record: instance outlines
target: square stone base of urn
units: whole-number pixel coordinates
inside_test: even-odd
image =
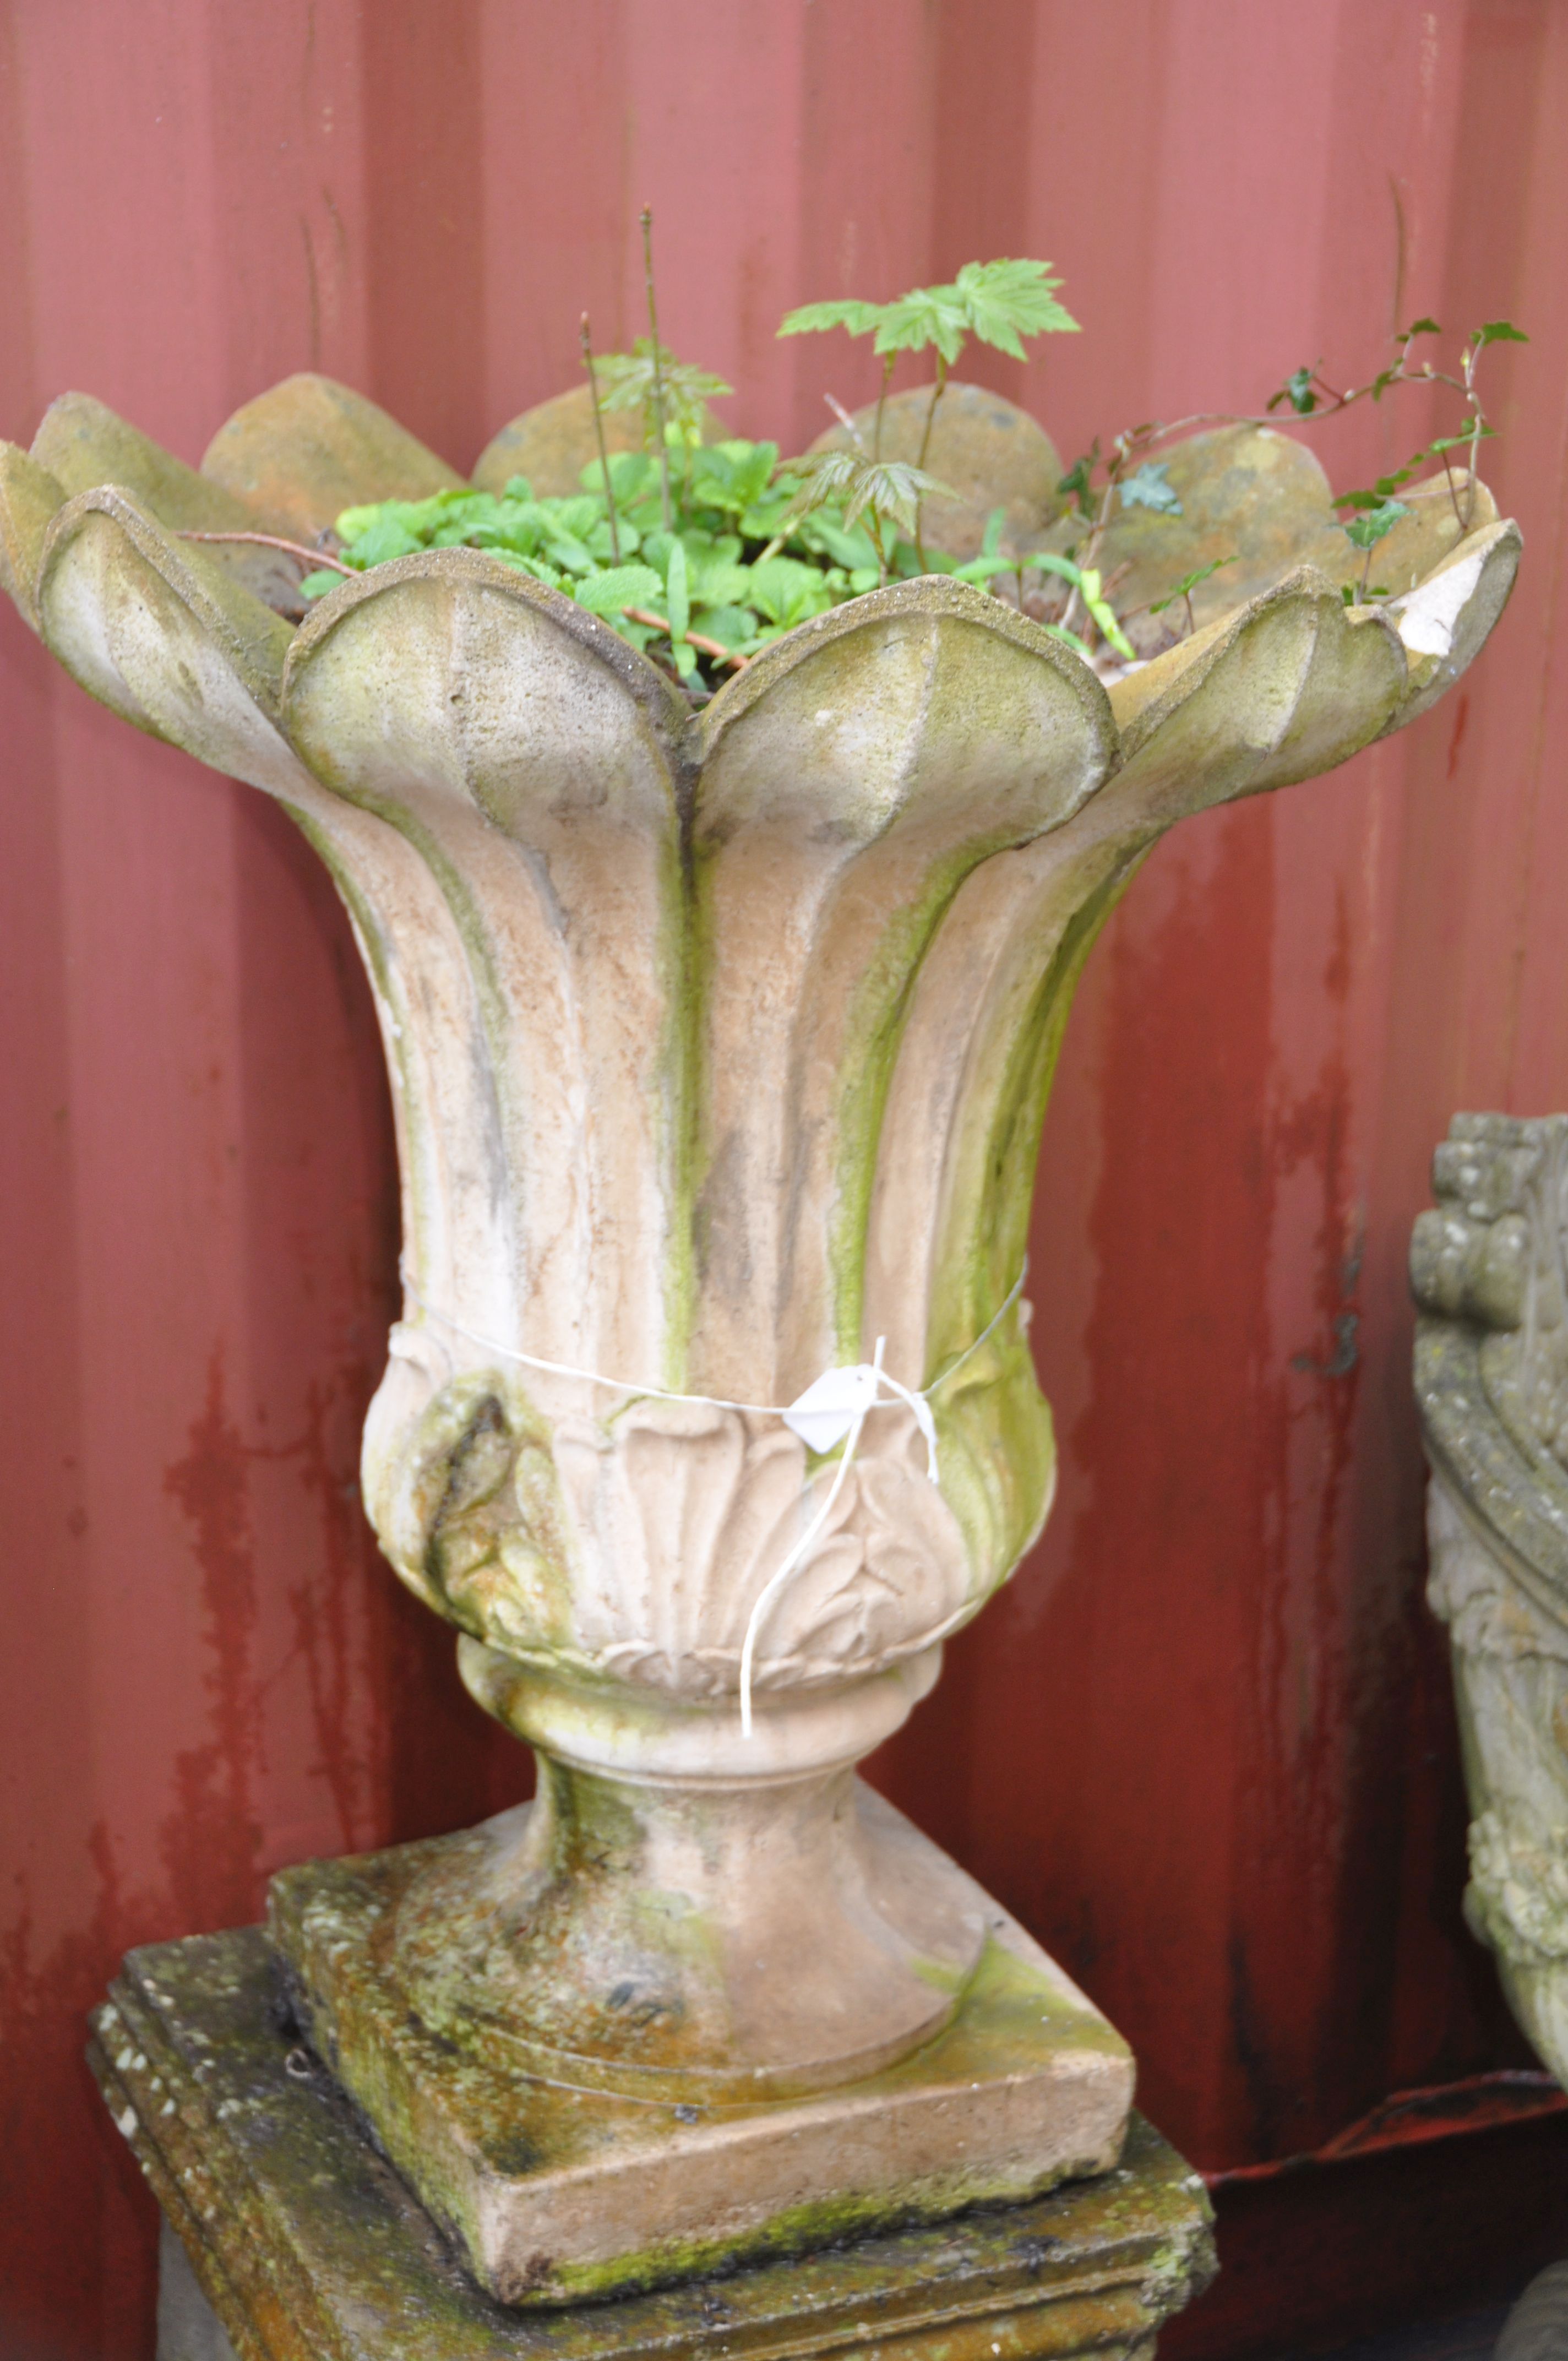
[[[883,1861],[945,1895],[949,1913],[980,1931],[976,1963],[945,2026],[907,2056],[863,2078],[791,2096],[714,2098],[698,2079],[669,2074],[658,2097],[593,2086],[590,2059],[523,2048],[479,2008],[435,2026],[403,1947],[411,1892],[440,1898],[423,1916],[443,1946],[493,1845],[516,1843],[529,1806],[475,1830],[356,1858],[305,1863],[274,1881],[269,1923],[305,2039],[357,2105],[376,2140],[490,2294],[510,2304],[576,2302],[621,2295],[963,2211],[977,2203],[1017,2202],[1117,2164],[1131,2107],[1135,2067],[1125,2042],[1027,1934],[943,1852],[873,1792],[856,1784],[857,1809]]]
[[[997,2208],[614,2301],[543,2311],[505,2308],[482,2292],[369,2140],[332,2080],[281,2020],[272,1960],[259,1929],[150,1948],[131,1955],[97,2021],[91,2059],[117,2125],[130,2142],[181,2244],[166,2272],[159,2361],[675,2361],[745,2354],[752,2361],[864,2356],[882,2361],[1097,2356],[1099,2361],[1148,2361],[1158,2327],[1206,2284],[1212,2268],[1209,2208],[1201,2182],[1149,2126],[1134,2117],[1119,2167],[1023,2205]]]

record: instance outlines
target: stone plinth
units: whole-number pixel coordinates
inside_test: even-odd
[[[1151,2128],[1135,2116],[1120,2168],[1025,2205],[983,2211],[655,2292],[568,2310],[517,2311],[494,2303],[464,2270],[286,2019],[270,1950],[258,1928],[136,1951],[97,2018],[92,2065],[188,2257],[201,2294],[176,2268],[166,2289],[163,2361],[226,2361],[217,2323],[242,2361],[587,2361],[587,2356],[874,2355],[886,2361],[1056,2356],[1148,2356],[1159,2325],[1205,2285],[1212,2268],[1209,2206],[1201,2182]]]

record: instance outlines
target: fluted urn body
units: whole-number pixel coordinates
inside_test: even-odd
[[[1076,653],[998,598],[938,577],[872,593],[788,632],[695,714],[671,682],[589,613],[477,550],[444,549],[382,566],[324,598],[297,631],[258,598],[256,552],[180,539],[225,500],[247,523],[326,522],[348,499],[428,489],[433,462],[366,404],[304,379],[242,412],[195,478],[77,397],[5,470],[5,550],[17,601],[84,687],[130,719],[282,799],[331,867],[353,917],[381,1020],[399,1128],[406,1300],[365,1435],[365,1499],[400,1577],[456,1626],[469,1688],[543,1754],[540,1805],[403,1879],[371,1949],[432,2034],[540,2079],[651,2102],[678,2088],[706,2108],[862,2085],[959,2022],[1001,1916],[853,1784],[851,1769],[937,1677],[941,1644],[1011,1573],[1048,1511],[1054,1454],[1020,1287],[1036,1143],[1069,994],[1098,928],[1157,838],[1185,813],[1320,773],[1424,708],[1473,656],[1508,596],[1519,539],[1477,492],[1468,531],[1444,486],[1419,495],[1378,563],[1401,595],[1374,607],[1344,602],[1351,561],[1314,461],[1285,436],[1243,429],[1177,446],[1168,469],[1186,517],[1151,555],[1148,520],[1129,511],[1102,561],[1159,585],[1225,542],[1232,569],[1201,592],[1195,634],[1108,687]],[[1043,2164],[1034,2131],[995,2183],[944,2182],[949,2204],[1111,2158],[1131,2082],[1106,2027],[1111,2113]],[[782,1415],[827,1372],[876,1363],[898,1383],[849,1438]],[[328,1982],[337,1921],[321,1896],[281,1904],[280,1937],[306,1988]],[[356,2086],[400,2160],[419,2144],[373,2070]]]

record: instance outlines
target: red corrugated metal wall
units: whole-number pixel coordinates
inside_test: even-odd
[[[604,346],[636,333],[635,211],[653,202],[671,341],[735,380],[734,423],[799,442],[869,384],[845,346],[773,340],[787,304],[840,291],[883,295],[993,252],[1053,257],[1085,335],[974,373],[1036,408],[1068,453],[1135,418],[1255,401],[1303,358],[1365,373],[1398,313],[1522,319],[1533,344],[1498,357],[1496,482],[1528,536],[1521,590],[1478,672],[1427,721],[1325,782],[1188,826],[1156,857],[1090,967],[1048,1124],[1034,1252],[1038,1355],[1063,1441],[1063,1490],[1049,1533],[1008,1595],[953,1647],[944,1686],[883,1761],[883,1783],[1052,1943],[1137,2045],[1149,2111],[1209,2168],[1310,2147],[1387,2092],[1521,2058],[1459,1918],[1463,1821],[1442,1647],[1421,1608],[1420,1467],[1409,1393],[1403,1255],[1431,1145],[1455,1106],[1568,1106],[1568,828],[1559,629],[1568,371],[1568,10],[1560,0],[11,0],[0,9],[0,430],[26,441],[54,391],[87,388],[192,461],[231,408],[292,368],[316,366],[368,391],[461,466],[508,415],[571,382],[584,304]],[[0,1757],[5,1765],[0,2323],[17,2361],[126,2361],[150,2352],[150,2212],[79,2065],[82,2015],[126,1944],[248,1918],[280,1862],[462,1822],[517,1793],[522,1766],[458,1694],[446,1636],[379,1569],[355,1497],[356,1427],[381,1355],[397,1244],[389,1124],[367,995],[325,877],[278,813],[98,713],[7,614],[0,618],[0,1172],[5,1211]],[[1323,440],[1334,472],[1399,461],[1432,426],[1418,407],[1359,413]]]

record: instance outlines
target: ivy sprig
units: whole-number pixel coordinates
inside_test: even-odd
[[[1161,598],[1149,604],[1146,611],[1154,617],[1165,612],[1179,599],[1184,605],[1189,634],[1196,629],[1191,596],[1192,591],[1220,570],[1237,562],[1236,553],[1211,561],[1194,569],[1184,577]]]
[[[1411,352],[1416,341],[1444,333],[1433,318],[1422,316],[1395,335],[1396,358],[1362,385],[1337,390],[1322,376],[1321,364],[1295,369],[1266,404],[1266,415],[1288,403],[1297,418],[1332,417],[1366,398],[1377,403],[1394,388],[1411,383],[1445,386],[1462,394],[1469,416],[1461,433],[1439,437],[1420,449],[1404,469],[1379,480],[1371,490],[1339,496],[1335,505],[1355,504],[1371,510],[1387,500],[1428,458],[1442,458],[1455,516],[1462,532],[1469,532],[1475,514],[1477,454],[1480,442],[1496,434],[1483,410],[1477,387],[1477,367],[1486,347],[1501,342],[1529,343],[1528,335],[1506,318],[1485,323],[1464,340],[1455,373],[1435,366],[1430,358],[1415,361]],[[1465,494],[1462,503],[1450,455],[1460,448],[1467,452]]]
[[[1148,422],[1118,434],[1104,453],[1099,438],[1059,478],[1058,489],[1089,527],[1081,562],[1094,564],[1117,502],[1180,513],[1164,496],[1174,495],[1161,463],[1147,455],[1176,436],[1207,426],[1265,426],[1283,405],[1301,423],[1317,423],[1365,400],[1379,401],[1394,388],[1404,384],[1443,385],[1460,393],[1466,406],[1467,421],[1458,433],[1441,435],[1423,446],[1403,468],[1378,478],[1373,486],[1336,496],[1334,506],[1374,511],[1384,508],[1426,461],[1442,461],[1456,521],[1463,533],[1471,530],[1475,511],[1478,445],[1497,433],[1483,411],[1477,385],[1477,366],[1487,346],[1503,342],[1528,343],[1528,335],[1508,320],[1488,321],[1464,339],[1455,373],[1411,354],[1417,340],[1443,333],[1436,320],[1422,316],[1395,336],[1395,359],[1359,386],[1336,388],[1322,376],[1321,365],[1305,365],[1290,373],[1259,413],[1197,412],[1169,423]],[[1462,497],[1452,457],[1462,449],[1466,455],[1466,478]],[[1386,595],[1367,586],[1367,567],[1363,568],[1362,588],[1351,597]],[[1190,620],[1190,594],[1174,591],[1162,607],[1183,595]],[[1386,533],[1399,518],[1396,512],[1383,528]]]

